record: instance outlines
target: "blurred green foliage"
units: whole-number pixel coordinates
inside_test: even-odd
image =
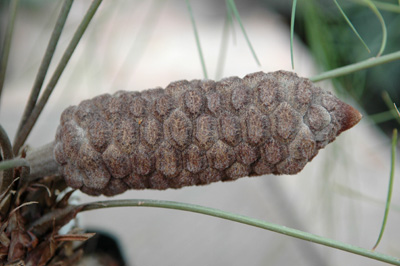
[[[309,47],[317,63],[321,66],[322,70],[328,70],[360,61],[377,55],[381,45],[382,37],[382,29],[377,17],[367,6],[351,2],[340,3],[354,26],[371,49],[371,53],[368,52],[347,24],[337,8],[333,4],[327,5],[322,1],[311,0],[302,2],[298,24],[298,33]],[[382,96],[386,90],[393,102],[400,102],[400,62],[393,62],[388,64],[357,72],[334,80],[334,84],[338,93],[347,94],[353,97],[358,104],[364,108],[366,114],[371,115],[387,111],[388,107]],[[396,13],[381,11],[387,27],[388,40],[384,54],[400,50],[400,16]],[[398,124],[394,116],[390,120],[380,123],[379,127],[389,135]]]
[[[295,32],[309,48],[316,62],[320,68],[320,72],[326,71],[374,57],[378,54],[382,41],[382,27],[376,15],[366,4],[356,0],[350,1],[337,1],[353,25],[372,52],[369,53],[348,24],[333,0],[308,0],[298,2],[295,26]],[[352,97],[364,110],[364,114],[370,115],[383,114],[389,110],[388,103],[383,99],[383,95],[386,91],[394,103],[400,104],[400,62],[397,61],[347,75],[333,80],[334,85],[337,93]],[[395,9],[379,9],[386,24],[388,38],[384,54],[400,51],[400,17]],[[386,134],[391,135],[392,129],[399,125],[394,115],[382,115],[378,125]],[[284,16],[289,26],[290,20],[290,4],[285,8],[270,1],[264,0],[263,3],[279,12]],[[398,7],[398,0],[384,1]],[[379,2],[373,1],[380,8]]]

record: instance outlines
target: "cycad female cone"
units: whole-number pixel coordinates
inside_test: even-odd
[[[138,92],[119,91],[113,95],[105,94],[66,109],[61,116],[61,123],[57,132],[54,155],[62,170],[62,174],[68,185],[91,195],[116,195],[128,189],[162,189],[205,184],[217,181],[235,180],[240,177],[270,174],[296,174],[324,147],[331,142],[342,132],[357,124],[361,118],[360,113],[331,94],[314,85],[311,81],[285,70],[271,73],[260,72],[247,75],[243,79],[232,77],[216,82],[209,80],[176,81],[171,83],[164,89],[159,88]]]

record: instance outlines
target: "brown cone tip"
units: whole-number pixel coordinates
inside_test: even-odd
[[[341,127],[338,133],[338,134],[351,128],[357,124],[361,119],[362,118],[362,114],[357,110],[351,106],[345,103],[340,101],[340,109],[341,113],[340,120]]]

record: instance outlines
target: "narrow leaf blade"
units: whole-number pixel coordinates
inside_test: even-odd
[[[379,236],[372,250],[375,250],[379,244],[382,238],[386,225],[388,217],[390,206],[392,194],[395,168],[396,149],[397,143],[397,129],[394,129],[393,132],[392,142],[391,157],[391,166],[389,184],[387,197],[384,216]]]
[[[292,68],[294,71],[294,65],[293,50],[293,46],[294,30],[295,14],[296,10],[297,0],[293,0],[292,11],[291,16],[291,20],[290,37],[290,46],[291,60]]]
[[[251,43],[244,27],[242,22],[238,11],[235,4],[234,0],[229,0],[228,3],[240,26],[242,30],[244,36],[246,40],[254,58],[256,62],[259,66],[261,66],[260,62]]]
[[[187,6],[190,16],[196,40],[196,43],[198,50],[200,58],[203,71],[203,74],[206,79],[208,78],[205,62],[202,50],[198,33],[195,21],[192,10],[189,0],[186,0]]]
[[[369,48],[360,35],[347,16],[337,1],[338,0],[334,0],[335,3],[340,12],[354,33],[369,53],[370,53],[370,49]]]

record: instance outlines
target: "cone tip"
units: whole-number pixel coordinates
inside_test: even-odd
[[[341,121],[341,128],[339,133],[340,133],[349,129],[356,125],[362,118],[362,114],[357,110],[353,107],[345,103],[344,102],[342,106],[344,115]]]

